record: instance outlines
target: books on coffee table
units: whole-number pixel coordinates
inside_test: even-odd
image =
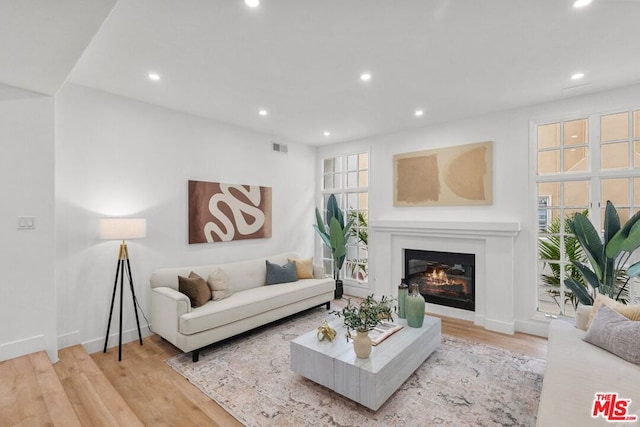
[[[374,346],[377,345],[393,334],[399,330],[403,328],[403,326],[392,322],[384,321],[379,324],[370,331],[369,334],[370,337]]]

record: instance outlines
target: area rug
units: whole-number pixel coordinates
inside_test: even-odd
[[[291,371],[289,353],[290,341],[299,335],[318,327],[323,319],[331,320],[335,317],[323,308],[316,308],[201,351],[199,363],[192,363],[190,354],[181,354],[166,360],[168,364],[245,425],[250,426],[463,426],[534,426],[546,361],[445,335],[441,345],[387,401],[378,411],[372,411]]]

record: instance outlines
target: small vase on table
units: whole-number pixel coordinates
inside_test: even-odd
[[[403,281],[398,289],[398,317],[406,320],[406,304],[405,300],[408,294],[408,287]]]
[[[356,335],[353,340],[354,351],[358,358],[365,359],[369,357],[371,353],[372,349],[372,342],[369,336],[368,331],[356,331]]]
[[[411,291],[405,299],[405,310],[408,326],[416,328],[422,327],[424,321],[425,309],[425,301],[422,295],[418,291],[418,284],[411,284]]]

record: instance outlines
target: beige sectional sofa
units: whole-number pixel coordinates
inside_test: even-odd
[[[265,286],[266,268],[265,260],[282,266],[290,259],[300,259],[298,254],[291,252],[268,257],[223,264],[159,269],[152,274],[150,282],[152,290],[152,300],[151,319],[153,331],[183,351],[192,353],[194,362],[198,360],[200,350],[208,345],[312,307],[324,304],[329,310],[331,301],[334,297],[335,284],[332,278],[325,278],[323,267],[314,266],[313,278]],[[195,308],[191,306],[189,298],[178,290],[179,283],[178,276],[188,276],[191,271],[206,279],[211,273],[219,269],[225,273],[232,294],[226,298],[207,302],[203,305]]]
[[[629,362],[603,349],[582,340],[586,332],[576,326],[573,319],[554,319],[550,324],[549,330],[547,363],[537,418],[537,426],[542,427],[571,426],[595,426],[640,425],[640,366]],[[631,399],[630,413],[638,416],[638,423],[607,422],[602,416],[592,418],[592,409],[596,393],[618,393],[619,399]]]

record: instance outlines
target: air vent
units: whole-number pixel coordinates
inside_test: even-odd
[[[278,152],[287,154],[286,153],[288,152],[288,148],[287,145],[274,142],[273,140],[272,142],[272,150]]]

